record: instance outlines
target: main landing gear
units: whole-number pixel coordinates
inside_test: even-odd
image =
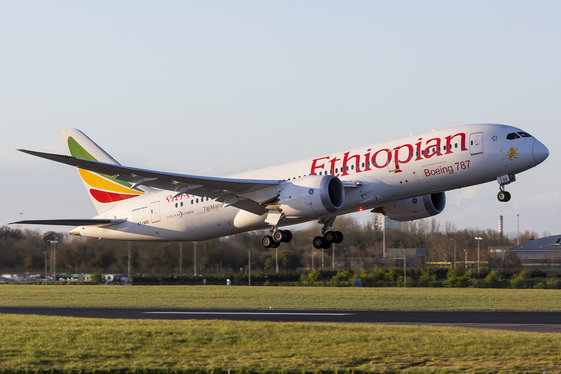
[[[344,238],[343,234],[339,231],[331,231],[335,218],[336,217],[320,218],[319,223],[323,224],[321,231],[322,235],[314,238],[312,242],[315,249],[326,249],[330,248],[332,244],[338,244],[342,242]],[[270,230],[272,234],[263,236],[261,240],[261,243],[264,248],[278,248],[281,243],[287,243],[291,241],[293,236],[290,230],[280,230],[275,226],[271,226]]]
[[[507,191],[505,190],[505,186],[516,180],[515,175],[509,174],[510,175],[505,175],[498,178],[497,179],[498,182],[500,186],[500,190],[497,195],[497,199],[501,202],[507,202],[511,200],[511,194]]]
[[[278,230],[275,228],[271,228],[271,235],[266,235],[261,238],[261,243],[264,248],[277,248],[282,242],[289,243],[292,239],[292,235],[291,231],[287,230]]]
[[[339,231],[331,231],[335,218],[336,217],[330,217],[326,219],[320,219],[319,223],[323,223],[323,226],[321,230],[322,236],[316,236],[313,240],[312,245],[317,249],[326,249],[330,248],[332,244],[338,244],[342,242],[344,238],[343,234]]]

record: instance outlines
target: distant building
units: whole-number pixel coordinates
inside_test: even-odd
[[[384,227],[384,223],[386,229],[400,229],[400,222],[393,221],[386,216],[380,213],[375,213],[374,218],[375,216],[375,223],[374,221],[375,229],[378,231],[382,231]]]
[[[533,240],[521,244],[508,249],[505,253],[505,259],[514,255],[517,259],[521,267],[523,267],[529,270],[538,269],[545,271],[556,272],[561,271],[561,235],[555,235]]]
[[[387,248],[387,256],[388,260],[392,261],[392,265],[396,267],[403,267],[404,263],[404,253],[406,256],[405,260],[406,262],[406,267],[411,268],[421,268],[426,266],[426,259],[427,253],[426,249],[422,248],[408,248],[404,250],[399,248]]]

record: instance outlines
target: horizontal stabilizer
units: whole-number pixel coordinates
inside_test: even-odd
[[[23,224],[46,225],[71,226],[81,226],[104,225],[112,225],[121,224],[127,221],[124,219],[53,219],[49,220],[26,220],[15,222],[9,224]]]

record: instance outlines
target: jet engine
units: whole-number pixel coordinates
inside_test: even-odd
[[[342,207],[345,199],[344,187],[339,179],[331,175],[318,176],[314,175],[287,182],[282,188],[278,197],[277,205],[287,218],[292,218],[321,215],[334,212]]]
[[[381,212],[394,221],[407,221],[425,218],[439,214],[444,210],[446,202],[445,194],[443,191],[438,193],[402,200],[388,204],[381,209]]]

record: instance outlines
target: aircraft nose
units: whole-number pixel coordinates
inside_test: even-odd
[[[536,163],[537,164],[538,164],[544,161],[549,155],[549,151],[545,145],[536,139],[533,146],[533,156]]]

